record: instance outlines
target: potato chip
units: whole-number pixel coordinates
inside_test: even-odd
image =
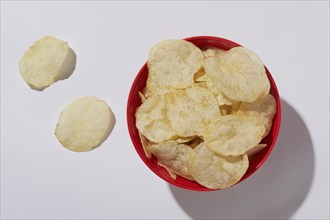
[[[66,107],[65,107],[61,113],[56,127],[55,134],[62,145],[66,148],[73,151],[80,152],[89,151],[101,145],[104,140],[110,135],[115,123],[115,118],[109,106],[103,101],[95,97],[80,97],[72,102]]]
[[[197,82],[195,83],[191,86],[196,86],[206,89],[208,89],[206,83],[207,82]]]
[[[222,116],[223,115],[229,115],[231,112],[231,105],[220,105],[219,108]]]
[[[264,97],[269,92],[270,84],[266,74],[264,65],[258,56],[254,52],[242,47],[235,47],[218,57],[214,56],[205,58],[203,65],[208,76],[223,95],[229,98],[237,101],[252,102]]]
[[[183,144],[179,144],[175,141],[171,140],[168,141],[160,142],[160,143],[152,145],[150,148],[151,153],[155,155],[160,163],[164,166],[169,170],[187,179],[192,180],[194,179],[192,177],[188,170],[188,160],[193,149],[188,146]]]
[[[237,183],[243,176],[248,168],[249,164],[248,158],[246,154],[238,156],[232,157],[226,157],[216,153],[210,150],[203,142],[195,148],[193,150],[190,156],[188,164],[188,169],[193,178],[200,184],[208,188],[213,189],[223,189],[231,186]]]
[[[143,93],[139,92],[138,93],[141,100],[141,103],[143,103],[146,99],[145,95]]]
[[[51,36],[47,36],[41,39],[40,39],[33,44],[24,54],[19,62],[19,70],[25,82],[33,89],[38,90],[42,90],[49,86],[60,79],[64,79],[71,75],[75,67],[76,58],[75,54],[71,48],[69,48],[68,43]]]
[[[207,78],[206,81],[207,88],[216,96],[217,100],[219,106],[224,105],[232,105],[235,101],[228,98],[224,96],[216,86],[214,86],[214,84],[210,78]]]
[[[149,140],[156,143],[173,138],[175,135],[174,131],[171,126],[168,122],[165,110],[165,104],[164,99],[162,95],[154,95],[146,99],[136,111],[136,125],[139,131]]]
[[[246,153],[248,156],[250,158],[255,155],[267,146],[267,144],[259,144],[254,147],[248,150]]]
[[[276,112],[276,101],[274,97],[270,94],[268,94],[263,98],[258,100],[252,103],[250,103],[242,102],[236,114],[243,115],[252,115],[258,117],[260,117],[265,127],[265,132],[263,136],[264,138],[268,134],[271,128],[273,118]]]
[[[173,172],[169,169],[168,168],[167,166],[161,163],[161,161],[157,161],[157,164],[165,169],[166,169],[166,170],[169,174],[172,179],[176,180],[177,176],[177,174]]]
[[[139,132],[139,135],[143,149],[146,156],[146,157],[150,159],[151,157],[151,153],[149,149],[150,146],[154,144],[154,143],[150,141],[144,136]]]
[[[150,51],[147,64],[148,64],[148,71],[149,73],[146,85],[148,92],[153,93],[164,93],[172,89],[178,89],[185,88],[194,83],[194,79],[193,78],[196,72],[200,70],[202,66],[203,55],[201,50],[193,44],[187,41],[183,40],[168,40],[159,43],[154,46]]]
[[[235,101],[233,102],[232,103],[230,111],[230,114],[236,114],[242,102],[238,101]]]
[[[207,89],[196,86],[192,86],[192,87],[185,89],[167,93],[165,96],[167,119],[168,118],[172,127],[177,135],[182,137],[199,136],[203,136],[203,127],[212,121],[216,119],[221,116],[216,100],[212,93]]]
[[[185,143],[189,142],[195,138],[195,136],[189,137],[181,137],[177,136],[172,139],[174,140],[178,143],[180,144],[181,143]]]
[[[259,118],[253,116],[243,115],[225,115],[212,122],[205,127],[204,134],[204,140],[207,147],[216,152],[224,156],[234,156],[241,155],[245,153],[250,149],[259,144],[261,140],[265,130],[264,126],[262,122]]]
[[[203,49],[203,53],[204,57],[209,57],[218,56],[218,57],[224,54],[227,51],[214,47],[208,47]]]
[[[206,82],[207,78],[208,78],[205,71],[203,67],[196,73],[195,72],[194,78],[193,78],[195,82]]]

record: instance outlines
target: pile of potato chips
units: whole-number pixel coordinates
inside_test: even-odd
[[[141,141],[147,157],[156,156],[159,165],[167,169],[170,174],[174,179],[178,175],[189,180],[195,181],[204,186],[211,189],[222,189],[234,185],[242,178],[249,166],[249,158],[267,145],[259,142],[267,135],[271,128],[273,118],[276,112],[276,102],[273,96],[269,94],[270,86],[263,63],[255,53],[243,47],[235,47],[227,51],[215,48],[208,48],[200,49],[190,42],[183,40],[168,40],[156,44],[150,51],[148,59],[148,76],[146,88],[139,93],[142,103],[136,111],[136,125],[139,131]]]

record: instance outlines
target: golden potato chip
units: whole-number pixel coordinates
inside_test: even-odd
[[[159,163],[160,163],[164,166],[169,170],[187,179],[192,180],[193,180],[188,170],[188,160],[193,149],[188,146],[183,144],[179,144],[175,141],[171,140],[167,141],[161,142],[160,143],[150,146],[150,150],[152,154],[154,154],[157,158]]]
[[[172,127],[177,135],[182,137],[199,136],[203,136],[203,127],[212,121],[216,119],[221,116],[216,100],[212,93],[207,89],[196,86],[193,86],[186,89],[178,90],[170,92],[165,95],[166,108],[167,117],[169,120]]]
[[[258,117],[260,117],[265,127],[265,132],[263,136],[264,138],[268,134],[271,128],[273,118],[276,112],[276,101],[274,97],[270,94],[268,94],[263,98],[258,100],[252,103],[250,103],[242,102],[236,114],[243,115],[252,115]]]
[[[150,159],[151,157],[151,153],[149,149],[150,146],[154,144],[154,143],[150,141],[144,136],[139,132],[139,135],[143,149],[146,156],[146,157]]]
[[[208,47],[203,49],[203,53],[204,57],[208,57],[219,56],[223,55],[226,51],[215,47]]]
[[[229,98],[237,101],[252,102],[264,97],[269,92],[270,86],[269,80],[268,80],[263,63],[255,53],[243,47],[235,47],[218,57],[214,56],[205,58],[203,65],[208,76],[223,95]]]
[[[71,48],[69,48],[68,43],[51,36],[47,36],[37,41],[25,52],[23,56],[19,62],[19,70],[24,80],[32,89],[41,90],[49,86],[58,80],[67,78],[73,71],[75,67],[76,58],[75,54]]]
[[[194,83],[194,79],[193,78],[196,72],[200,70],[202,66],[203,55],[201,50],[193,44],[187,41],[183,40],[166,40],[155,45],[150,51],[147,63],[148,65],[148,71],[149,73],[146,85],[148,92],[153,93],[163,93],[169,90],[174,89],[178,89],[185,88]]]
[[[166,170],[170,175],[171,178],[175,180],[177,178],[177,174],[168,169],[169,168],[165,165],[160,162],[162,161],[157,161],[157,164],[165,169],[166,169]]]
[[[206,82],[207,78],[206,72],[205,71],[203,67],[196,73],[195,72],[194,78],[193,78],[195,82]]]
[[[216,96],[217,100],[219,106],[224,105],[232,105],[234,101],[224,96],[216,86],[214,86],[214,84],[210,78],[208,77],[206,80],[206,85],[209,90]]]
[[[152,94],[149,92],[148,91],[146,87],[143,87],[145,88],[141,91],[143,92],[138,92],[139,94],[139,96],[141,100],[141,102],[143,102],[151,96]]]
[[[136,112],[136,125],[138,129],[146,138],[152,142],[159,143],[159,142],[173,138],[175,135],[174,131],[171,126],[168,122],[165,110],[165,104],[164,99],[162,95],[153,95],[147,99],[140,105]]]
[[[264,126],[262,122],[259,118],[253,116],[243,115],[225,115],[210,123],[205,127],[204,134],[204,140],[207,147],[216,152],[224,156],[234,156],[241,155],[245,153],[250,149],[259,144],[261,140],[265,130]]]
[[[248,150],[246,153],[247,154],[249,158],[253,156],[259,152],[267,146],[267,144],[259,144],[254,147]]]
[[[141,100],[141,103],[143,103],[146,99],[145,95],[143,93],[139,92],[138,93]]]
[[[230,111],[230,114],[236,114],[242,102],[238,101],[235,101],[233,102],[232,103]]]
[[[181,143],[185,143],[189,142],[195,138],[195,136],[189,137],[181,137],[177,136],[174,138],[172,139],[174,140],[178,143],[180,144]]]
[[[219,108],[222,116],[223,115],[229,115],[231,112],[231,105],[220,105]]]
[[[56,128],[55,133],[56,136],[62,145],[66,148],[73,151],[80,152],[89,151],[101,145],[102,142],[108,137],[114,126],[115,122],[115,118],[109,106],[103,101],[95,97],[80,97],[72,102],[64,108],[60,115]]]
[[[198,145],[202,142],[203,142],[203,139],[199,138],[201,137],[195,136],[193,137],[176,137],[176,139],[172,139],[177,142],[179,143],[177,144],[181,144],[181,143],[186,145],[192,148],[196,147]]]
[[[207,82],[197,82],[195,83],[191,86],[196,86],[206,89],[208,89],[206,83]]]
[[[200,184],[208,188],[213,189],[223,189],[233,185],[237,183],[243,176],[248,168],[249,164],[248,158],[246,154],[238,156],[232,157],[226,157],[216,153],[210,150],[203,142],[193,149],[188,162],[188,169],[193,178]]]

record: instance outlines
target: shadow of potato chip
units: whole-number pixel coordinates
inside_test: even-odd
[[[230,188],[224,190],[207,192],[196,192],[186,190],[169,185],[170,190],[177,202],[188,215],[195,219],[289,219],[301,205],[308,194],[313,180],[315,163],[313,146],[310,134],[307,127],[299,114],[285,101],[281,100],[282,110],[282,123],[279,137],[273,151],[266,162],[259,170],[246,180]]]

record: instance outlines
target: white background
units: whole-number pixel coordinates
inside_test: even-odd
[[[46,219],[160,219],[240,218],[329,219],[329,2],[237,2],[132,2],[78,2],[40,2],[13,2],[1,1],[1,218]],[[251,49],[259,54],[275,79],[282,98],[283,118],[280,136],[273,152],[262,168],[247,180],[227,190],[205,193],[192,192],[171,186],[159,178],[146,167],[136,153],[129,137],[126,120],[126,104],[129,90],[136,74],[147,59],[148,51],[155,43],[164,40],[199,35],[211,35],[231,39]],[[75,153],[67,150],[60,145],[53,132],[61,109],[78,96],[93,95],[106,100],[116,116],[116,125],[111,135],[99,149],[86,153]],[[76,69],[69,79],[58,82],[41,92],[30,89],[21,78],[18,69],[18,61],[24,52],[35,40],[50,34],[67,41],[77,55]]]

